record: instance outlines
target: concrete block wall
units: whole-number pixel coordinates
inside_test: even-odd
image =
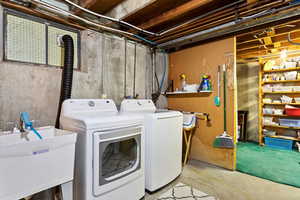
[[[130,96],[138,94],[140,98],[151,98],[151,94],[156,88],[154,81],[151,52],[149,48],[140,44],[135,43],[113,35],[109,35],[88,30],[81,32],[81,67],[80,71],[74,71],[72,98],[100,98],[105,94],[119,104],[125,95]],[[26,111],[30,113],[32,119],[38,120],[37,126],[54,125],[56,119],[60,90],[62,69],[50,66],[29,64],[5,61],[0,61],[0,129],[8,129],[7,122],[14,122],[18,121],[20,112]],[[163,57],[168,55],[160,53],[156,56],[157,72],[160,73],[163,61]],[[3,48],[0,48],[0,55],[3,55]],[[2,38],[0,36],[0,44],[2,44]]]
[[[249,63],[237,63],[237,77],[238,85],[237,83],[238,89],[238,110],[244,110],[248,111],[248,127],[247,125],[248,140],[258,142],[258,117],[259,85],[259,63],[255,62]]]

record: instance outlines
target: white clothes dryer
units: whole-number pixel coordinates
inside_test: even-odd
[[[144,135],[143,118],[136,116],[127,117],[119,115],[115,104],[112,100],[96,99],[70,99],[63,102],[60,120],[61,128],[79,133],[76,146],[75,164],[74,191],[75,200],[119,200],[123,199],[134,200],[140,200],[145,194],[144,167]]]

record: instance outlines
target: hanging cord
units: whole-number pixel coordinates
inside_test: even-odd
[[[37,5],[49,11],[54,12],[57,14],[67,16],[71,18],[75,19],[90,25],[98,28],[102,30],[107,31],[114,33],[117,33],[125,37],[127,37],[131,39],[137,39],[146,43],[152,46],[154,46],[157,44],[156,43],[143,37],[139,36],[139,35],[113,28],[107,26],[99,23],[94,22],[78,16],[60,8],[39,0],[29,0],[29,2],[35,5]]]
[[[159,98],[161,94],[161,92],[163,88],[164,83],[167,69],[167,63],[165,54],[163,54],[163,64],[164,70],[162,78],[160,84],[157,76],[156,67],[154,69],[154,74],[157,84],[158,89],[157,90],[156,92],[152,94],[152,99],[155,104]],[[155,57],[154,61],[156,64],[156,56]],[[156,52],[155,50],[154,53],[156,55]],[[165,51],[162,52],[165,53]]]
[[[296,45],[300,46],[300,43],[293,42],[291,38],[291,34],[289,31],[288,36],[288,42],[293,45]]]

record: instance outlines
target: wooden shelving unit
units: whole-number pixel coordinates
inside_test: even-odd
[[[300,117],[290,116],[284,114],[280,115],[272,114],[263,114],[263,108],[267,107],[271,107],[284,109],[284,106],[288,105],[295,106],[300,106],[300,103],[263,103],[263,99],[266,95],[269,98],[278,100],[278,98],[282,95],[293,97],[300,97],[300,91],[291,91],[269,92],[263,92],[263,86],[269,84],[271,85],[276,84],[284,84],[282,85],[288,84],[289,86],[293,85],[298,86],[300,85],[300,80],[291,80],[269,81],[263,81],[264,75],[268,74],[285,73],[283,72],[298,71],[300,74],[300,67],[284,69],[270,70],[264,72],[262,65],[259,74],[259,141],[260,145],[264,145],[264,137],[263,130],[265,129],[272,130],[276,131],[277,135],[273,136],[266,136],[271,137],[291,140],[296,141],[300,141],[300,138],[285,136],[283,136],[284,132],[293,130],[294,131],[300,131],[300,127],[292,127],[276,125],[263,125],[263,117],[273,117],[273,121],[277,121],[281,118],[287,118],[300,119]]]

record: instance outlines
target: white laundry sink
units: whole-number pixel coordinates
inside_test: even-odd
[[[27,134],[28,135],[20,133],[10,134],[7,132],[0,132],[0,200],[14,200],[23,198],[41,191],[73,180],[74,160],[75,152],[76,134],[68,131],[59,130],[52,127],[44,127],[36,129],[44,139],[40,140],[32,131]]]
[[[190,128],[195,127],[196,122],[196,118],[195,114],[191,114],[183,113],[183,127],[186,128]]]

